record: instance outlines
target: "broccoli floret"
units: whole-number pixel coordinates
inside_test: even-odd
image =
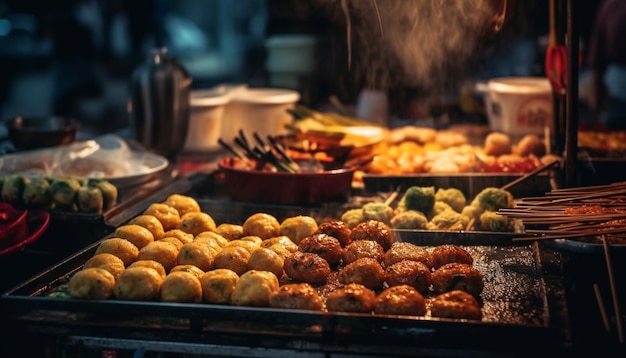
[[[451,209],[445,210],[432,218],[432,220],[428,223],[427,228],[431,230],[460,231],[465,229],[469,221],[468,217],[461,214]]]
[[[512,231],[514,227],[513,222],[510,218],[504,215],[501,215],[494,211],[484,211],[479,218],[479,229],[486,231],[497,232],[505,232]]]
[[[394,212],[392,208],[384,203],[375,203],[373,202],[364,204],[362,208],[362,213],[364,221],[369,220],[375,220],[383,222],[388,225],[390,221],[393,216]]]
[[[414,210],[419,211],[423,213],[427,213],[431,211],[434,205],[435,201],[435,190],[434,186],[427,187],[411,186],[406,191],[401,200],[399,206],[401,206],[407,210]]]
[[[460,189],[454,188],[442,189],[444,188],[439,188],[436,193],[435,196],[436,201],[442,201],[453,207],[451,208],[460,213],[468,201],[467,200],[464,194]]]
[[[428,221],[426,217],[423,213],[413,210],[409,210],[401,213],[395,216],[391,220],[391,226],[396,229],[426,229]]]
[[[347,224],[350,229],[352,229],[358,225],[359,223],[364,222],[363,210],[360,208],[356,208],[354,209],[350,209],[343,213],[340,219]]]
[[[493,187],[489,187],[484,189],[477,195],[475,199],[479,206],[482,211],[497,211],[502,208],[512,208],[514,205],[514,200],[513,196],[509,191],[498,188]]]

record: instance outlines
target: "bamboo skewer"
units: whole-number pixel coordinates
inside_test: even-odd
[[[616,318],[616,324],[617,326],[619,343],[622,344],[624,343],[624,336],[622,324],[622,316],[621,316],[619,304],[615,282],[613,274],[612,262],[610,256],[608,244],[607,240],[605,235],[602,235],[602,239],[605,257],[605,261],[606,261],[610,287],[613,301],[614,311]]]
[[[599,288],[598,284],[594,284],[593,287],[596,298],[599,308],[605,329],[608,334],[611,330],[609,319],[606,310]]]

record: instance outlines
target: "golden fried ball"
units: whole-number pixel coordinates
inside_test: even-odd
[[[119,299],[126,300],[152,300],[158,298],[163,280],[163,278],[155,269],[141,266],[127,268],[117,279],[114,290],[114,296]]]
[[[90,267],[77,272],[69,279],[69,290],[71,297],[82,299],[106,299],[112,296],[116,281],[115,277],[108,271],[102,268],[94,267]]]
[[[101,253],[93,256],[86,261],[82,269],[93,267],[101,268],[109,271],[116,279],[123,270],[124,272],[125,266],[124,261],[120,258],[110,253]]]
[[[344,250],[339,241],[335,238],[326,234],[314,234],[300,240],[298,244],[298,250],[304,252],[309,252],[317,254],[323,258],[332,266],[337,265],[344,257]]]
[[[206,272],[214,268],[214,251],[206,244],[195,242],[191,242],[183,245],[179,252],[177,259],[177,264],[182,265],[187,264],[194,265]]]
[[[178,264],[178,258],[179,250],[173,243],[160,240],[148,244],[139,250],[138,260],[153,260],[161,263],[168,273],[172,268]]]
[[[267,239],[273,237],[281,235],[281,230],[279,221],[273,216],[269,214],[265,213],[255,213],[247,218],[243,224],[244,236],[252,235],[253,236],[258,236],[263,239]]]
[[[385,253],[385,251],[381,245],[377,242],[373,240],[356,240],[345,246],[344,259],[344,263],[348,264],[355,261],[360,258],[364,257],[368,257],[373,258],[380,262],[383,262]]]
[[[482,320],[482,311],[479,303],[474,296],[462,290],[454,290],[437,295],[431,302],[431,316],[436,317],[461,319]]]
[[[203,276],[205,272],[201,270],[201,269],[194,265],[177,265],[170,270],[170,273],[180,271],[188,272],[193,274],[197,277],[199,278]]]
[[[154,237],[151,231],[146,228],[139,225],[133,224],[127,224],[117,227],[115,230],[113,236],[125,239],[129,241],[135,245],[139,249],[154,241]]]
[[[161,203],[151,203],[148,207],[142,214],[154,215],[162,224],[165,231],[167,231],[178,228],[181,221],[181,216],[176,208],[167,204]]]
[[[215,241],[220,247],[224,247],[228,244],[229,240],[220,234],[216,232],[210,231],[206,231],[199,234],[194,237],[194,240],[196,240],[204,238],[209,238]]]
[[[238,239],[244,236],[243,226],[235,224],[227,223],[223,223],[217,226],[216,231],[218,233],[230,241]]]
[[[425,297],[413,287],[406,285],[400,285],[391,287],[385,290],[378,295],[376,305],[373,312],[379,314],[398,315],[404,315],[421,316],[425,315],[427,311]]]
[[[294,242],[287,236],[283,235],[271,238],[262,241],[260,245],[262,247],[267,248],[271,247],[276,244],[283,246],[286,250],[290,252],[294,252],[298,250],[298,245]]]
[[[239,278],[239,276],[234,271],[227,269],[216,269],[211,271],[207,271],[200,279],[202,287],[204,301],[208,303],[219,304],[229,304]]]
[[[156,216],[146,214],[142,214],[135,217],[129,221],[129,224],[135,224],[147,228],[153,235],[154,240],[158,240],[164,237],[165,232],[162,224]]]
[[[189,212],[181,216],[180,221],[177,227],[178,228],[195,236],[207,231],[216,231],[216,225],[214,219],[208,213],[202,212]]]
[[[201,208],[198,202],[195,198],[188,196],[180,194],[173,194],[168,196],[163,203],[175,208],[179,213],[181,217],[185,214],[189,212],[200,212]]]
[[[307,253],[299,251],[296,251],[285,258],[283,268],[285,273],[296,282],[304,282],[312,284],[321,284],[326,282],[331,272],[331,268],[327,261],[318,255],[313,253]]]
[[[329,293],[326,300],[326,306],[329,311],[341,312],[370,313],[375,309],[377,297],[376,293],[372,290],[358,283],[351,283]]]
[[[286,236],[296,243],[300,243],[300,240],[313,234],[317,229],[318,225],[315,219],[311,216],[299,215],[300,216],[289,217],[283,220],[280,226],[280,230],[281,234]]]
[[[163,278],[167,275],[165,268],[160,262],[153,260],[148,259],[144,259],[142,260],[138,260],[132,263],[129,267],[144,267],[151,268],[157,271],[162,278]]]
[[[184,271],[178,271],[176,272],[172,272],[165,277],[161,286],[161,291],[160,293],[161,301],[166,302],[189,303],[201,303],[203,295],[201,283],[199,278],[192,273]]]
[[[257,236],[251,235],[246,235],[248,236],[244,236],[238,240],[249,241],[255,244],[256,246],[260,246],[263,241],[263,239]]]
[[[394,239],[391,228],[382,221],[374,220],[367,220],[356,225],[351,231],[351,237],[352,241],[361,240],[373,240],[377,242],[382,246],[384,250],[388,250],[392,246]]]
[[[469,252],[463,248],[459,246],[455,245],[440,245],[433,248],[431,254],[433,261],[432,267],[436,269],[448,263],[455,262],[463,263],[471,265],[473,264],[473,258]]]
[[[357,260],[347,265],[340,270],[338,274],[338,281],[344,284],[357,283],[374,290],[382,288],[385,278],[385,272],[380,262],[375,259],[364,257]]]
[[[283,272],[284,258],[280,255],[274,251],[268,248],[257,248],[250,256],[247,265],[247,270],[268,271],[274,273],[278,277],[282,277]]]
[[[270,298],[270,306],[274,308],[296,309],[313,310],[319,311],[324,309],[324,303],[317,291],[314,287],[307,283],[294,283],[282,285]]]
[[[433,289],[437,293],[442,293],[454,290],[462,290],[467,292],[478,298],[484,287],[484,275],[477,269],[471,265],[467,264],[453,262],[451,263],[445,264],[434,271],[431,276]]]
[[[240,276],[231,297],[231,303],[238,306],[248,306],[265,307],[269,306],[270,297],[278,290],[279,286],[278,278],[272,273],[268,271],[264,271],[250,270]]]
[[[283,260],[294,251],[289,250],[284,246],[280,244],[274,244],[268,247],[263,247],[261,248],[266,248],[278,254]]]
[[[169,237],[164,237],[158,241],[168,242],[171,243],[176,246],[177,250],[179,250],[182,248],[183,244],[178,238],[171,236],[167,236]]]
[[[173,229],[169,230],[164,233],[164,237],[175,237],[180,240],[183,244],[193,241],[194,237],[195,236],[191,234],[179,229]]]
[[[503,155],[504,154],[508,154],[512,152],[512,144],[510,136],[504,133],[497,132],[493,132],[488,134],[485,138],[484,144],[484,148],[485,154],[495,156]]]
[[[251,253],[261,246],[253,241],[248,240],[238,239],[239,240],[234,240],[229,242],[226,246],[225,248],[228,247],[234,247],[232,246],[242,247],[249,251]]]
[[[251,256],[250,252],[246,248],[239,246],[229,246],[231,247],[226,247],[216,254],[214,258],[214,267],[218,269],[229,269],[233,271],[239,275],[241,275],[247,271],[248,262]]]
[[[421,247],[409,242],[394,242],[389,250],[385,251],[384,262],[385,266],[390,266],[395,263],[405,260],[420,261],[430,268],[433,266],[431,253],[423,247]]]
[[[139,249],[131,242],[125,239],[121,238],[114,237],[112,238],[106,239],[99,244],[96,250],[95,254],[105,253],[109,253],[114,255],[120,258],[124,263],[126,267],[136,260],[139,252]]]

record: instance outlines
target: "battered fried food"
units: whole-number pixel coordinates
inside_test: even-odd
[[[479,304],[475,297],[468,293],[462,290],[455,290],[446,292],[434,297],[431,303],[431,316],[436,317],[461,319],[480,320],[482,319],[482,312]]]
[[[351,238],[353,241],[360,240],[373,240],[377,242],[382,246],[384,250],[388,250],[390,248],[394,241],[393,235],[391,229],[384,222],[373,220],[369,220],[364,222],[360,223],[351,230]]]
[[[218,269],[229,269],[233,271],[239,275],[241,275],[247,271],[248,262],[251,255],[249,251],[243,247],[239,246],[233,246],[229,247],[225,247],[215,255],[214,260],[214,267]]]
[[[210,231],[206,231],[199,234],[194,237],[194,240],[199,240],[204,238],[208,238],[215,241],[219,246],[223,248],[224,247],[228,244],[230,240],[229,240],[220,234],[216,232]]]
[[[163,278],[155,269],[141,266],[136,266],[134,267],[128,267],[117,279],[114,290],[114,295],[117,299],[126,300],[150,300],[157,299],[159,296]]]
[[[82,269],[93,267],[101,268],[108,271],[116,278],[124,271],[125,267],[124,261],[118,257],[110,253],[99,253],[101,254],[96,254],[87,260],[84,265]]]
[[[360,258],[342,268],[338,274],[338,281],[344,284],[358,283],[367,287],[373,290],[381,289],[385,280],[385,272],[380,262],[372,258]]]
[[[211,271],[207,271],[200,279],[202,287],[203,297],[205,302],[215,304],[229,304],[231,301],[232,294],[240,277],[230,269],[216,269]]]
[[[434,247],[431,253],[432,259],[432,268],[437,269],[445,264],[455,262],[473,265],[473,259],[470,253],[461,247],[456,245],[440,245],[435,247]]]
[[[351,283],[329,293],[326,300],[326,306],[328,311],[361,313],[371,313],[376,306],[377,299],[376,294],[374,291],[360,284],[355,283]]]
[[[163,265],[159,262],[154,260],[146,259],[142,260],[138,260],[132,263],[129,267],[146,267],[151,268],[157,271],[162,278],[165,278],[166,274],[167,274],[165,269]]]
[[[158,241],[168,242],[173,244],[177,249],[178,251],[182,248],[183,244],[180,240],[175,237],[170,236],[168,237],[164,237]]]
[[[135,217],[129,221],[129,224],[135,224],[147,228],[153,235],[154,240],[159,240],[163,238],[165,232],[161,223],[155,216],[146,214],[142,214]]]
[[[94,267],[89,267],[81,270],[75,273],[69,280],[69,290],[71,298],[88,299],[106,299],[112,296],[116,281],[115,277],[108,271],[102,268]]]
[[[114,255],[118,257],[123,261],[125,266],[127,266],[137,259],[139,250],[133,243],[125,239],[115,237],[106,239],[99,244],[96,250],[95,254],[105,253],[109,253]]]
[[[165,231],[164,236],[165,237],[174,237],[181,241],[184,244],[193,241],[194,237],[192,234],[187,233],[182,230],[178,229],[173,229]]]
[[[345,247],[353,241],[350,237],[351,231],[347,223],[343,221],[337,220],[328,220],[330,221],[325,221],[320,224],[314,234],[325,234],[333,237],[340,241],[341,247]]]
[[[344,250],[341,246],[339,240],[326,234],[316,234],[303,238],[298,245],[298,251],[314,253],[325,259],[329,265],[334,266],[341,262],[344,256]]]
[[[133,224],[125,224],[117,227],[114,232],[113,236],[116,237],[125,239],[129,241],[135,245],[139,249],[154,241],[154,237],[151,231],[144,227],[139,225]]]
[[[263,239],[267,239],[273,237],[281,235],[281,229],[279,221],[273,216],[269,214],[265,213],[255,213],[247,218],[243,223],[243,227],[244,235],[260,236]]]
[[[280,245],[290,252],[294,252],[298,250],[298,245],[294,242],[287,236],[282,235],[261,241],[260,247],[268,248],[273,246],[276,244]]]
[[[156,216],[162,224],[165,231],[167,231],[178,228],[181,221],[181,216],[176,208],[167,204],[161,203],[153,203],[142,213]]]
[[[228,243],[225,248],[228,247],[232,247],[234,246],[239,247],[243,247],[251,253],[255,251],[256,249],[260,247],[260,246],[261,245],[254,241],[250,240],[246,240],[242,239],[235,240],[228,242]]]
[[[432,254],[426,249],[409,242],[394,242],[389,250],[386,251],[384,257],[384,262],[385,266],[390,266],[395,263],[405,260],[409,260],[423,262],[428,268],[432,267]]]
[[[397,285],[389,288],[378,294],[374,311],[377,314],[400,315],[423,316],[427,313],[425,297],[420,292],[413,287],[408,285]]]
[[[475,297],[479,297],[484,287],[484,275],[472,265],[460,263],[449,263],[442,266],[433,272],[431,276],[434,291],[437,293],[442,293],[454,290],[462,290],[469,293]]]
[[[311,235],[318,229],[318,225],[316,221],[312,216],[299,215],[287,218],[280,224],[280,230],[281,234],[286,236],[296,243],[300,243],[300,240]]]
[[[216,231],[218,233],[230,241],[235,240],[240,238],[244,236],[243,230],[243,226],[235,224],[227,223],[223,223],[217,226]]]
[[[202,212],[188,212],[181,216],[180,221],[177,227],[178,228],[193,235],[194,237],[204,232],[209,231],[216,231],[216,224],[213,218],[208,213]]]
[[[148,244],[139,250],[138,260],[153,260],[161,263],[168,273],[172,268],[178,264],[178,258],[179,250],[176,245],[166,241],[160,240],[159,241],[155,241]]]
[[[273,273],[266,271],[250,270],[245,273],[239,278],[231,297],[231,303],[238,306],[248,306],[265,307],[269,306],[270,297],[278,290],[279,286],[278,278]]]
[[[200,280],[197,276],[192,273],[184,271],[170,272],[163,280],[161,287],[160,297],[162,302],[193,303],[201,303],[203,295]]]
[[[177,265],[170,270],[170,273],[180,271],[188,272],[193,274],[197,277],[200,278],[206,273],[196,266],[192,265]]]
[[[324,309],[324,303],[317,291],[314,287],[307,283],[293,283],[282,285],[270,298],[270,306],[274,308],[298,309],[319,311]]]
[[[173,194],[168,196],[164,202],[164,203],[176,209],[181,217],[189,212],[200,212],[201,208],[197,200],[192,197],[184,195],[178,194]]]
[[[269,271],[275,274],[279,279],[283,274],[284,258],[276,252],[268,248],[262,248],[258,248],[251,254],[247,264],[247,270]]]
[[[414,288],[422,294],[428,294],[432,281],[430,268],[423,263],[424,262],[409,260],[404,260],[395,263],[385,268],[385,280],[390,287],[402,285],[408,285]]]
[[[331,272],[330,266],[326,260],[316,254],[296,251],[285,258],[283,267],[284,271],[290,278],[296,282],[302,282],[309,283],[313,285],[325,283]]]
[[[208,245],[196,242],[191,242],[183,245],[179,252],[177,259],[177,264],[180,265],[187,264],[194,265],[206,272],[214,268],[214,253]]]
[[[383,248],[378,242],[371,240],[358,240],[352,242],[345,247],[344,258],[344,264],[348,264],[355,261],[360,258],[365,257],[375,258],[378,262],[383,262],[384,258],[385,252]]]

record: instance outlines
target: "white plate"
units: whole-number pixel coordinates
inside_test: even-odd
[[[109,176],[111,177],[104,176],[103,178],[107,180],[119,188],[131,186],[142,183],[151,179],[157,174],[167,168],[170,162],[164,157],[154,154],[146,152],[134,152],[128,163],[134,168],[138,168],[138,172],[120,176]]]

